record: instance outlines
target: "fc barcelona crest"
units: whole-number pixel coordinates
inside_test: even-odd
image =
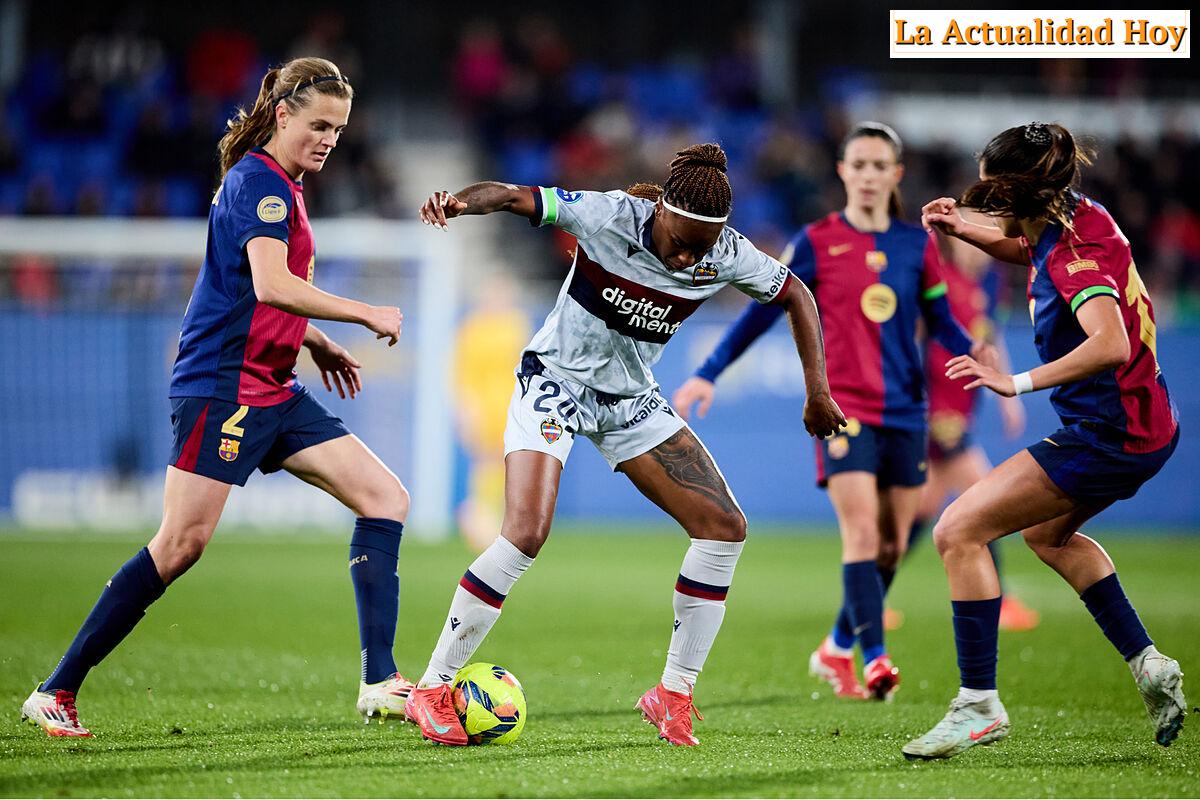
[[[240,440],[223,438],[220,441],[219,454],[222,459],[228,462],[233,462],[238,456],[239,452]]]
[[[697,286],[713,282],[718,277],[718,268],[714,265],[702,263],[695,266],[693,271],[692,282],[694,286]]]
[[[561,436],[563,432],[563,428],[554,418],[547,418],[540,424],[540,430],[543,437],[549,444],[554,444]]]
[[[871,250],[866,253],[865,261],[868,268],[877,273],[884,271],[887,267],[887,256],[884,251],[876,250]]]

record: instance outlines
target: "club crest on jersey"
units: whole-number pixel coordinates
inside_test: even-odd
[[[228,462],[236,461],[239,453],[240,442],[235,439],[221,438],[218,452],[220,458]]]
[[[540,430],[541,434],[548,444],[554,444],[561,436],[563,432],[563,427],[554,418],[547,418],[540,424]]]
[[[579,201],[583,196],[582,192],[566,190],[561,188],[556,189],[556,194],[563,203],[572,204]]]
[[[885,270],[887,266],[887,257],[885,251],[875,250],[869,250],[865,256],[865,263],[868,268],[877,273]]]
[[[839,460],[843,458],[848,454],[850,447],[849,441],[844,435],[838,435],[829,440],[828,445],[828,452],[830,459]]]
[[[278,222],[284,219],[287,214],[287,206],[283,199],[277,196],[267,196],[260,201],[257,207],[257,215],[261,221],[271,223]]]
[[[707,284],[712,282],[718,277],[718,266],[705,263],[702,263],[695,266],[692,277],[692,285],[697,286]]]

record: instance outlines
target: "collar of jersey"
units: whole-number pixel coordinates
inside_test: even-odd
[[[869,231],[858,229],[848,218],[843,210],[839,215],[840,220],[852,230],[861,234],[873,236],[885,236],[892,231],[895,225],[895,220],[889,216],[888,227],[882,231]]]
[[[1062,224],[1057,223],[1049,223],[1043,230],[1036,245],[1033,249],[1033,254],[1035,265],[1043,263],[1051,251],[1058,243],[1061,237],[1063,230]]]
[[[274,157],[262,147],[253,147],[250,152],[256,154],[260,155],[267,159],[273,164],[278,167],[280,174],[298,188],[303,188],[302,181],[295,180],[290,175]]]

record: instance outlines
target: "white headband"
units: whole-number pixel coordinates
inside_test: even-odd
[[[713,223],[725,223],[728,219],[728,214],[724,216],[718,217],[705,216],[682,210],[670,204],[664,199],[662,202],[664,207],[668,210],[676,214],[692,219],[704,222]]]

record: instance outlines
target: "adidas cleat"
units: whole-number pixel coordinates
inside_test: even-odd
[[[397,671],[383,681],[373,684],[360,683],[359,695],[356,705],[356,709],[368,725],[372,716],[378,716],[380,724],[392,719],[405,720],[405,702],[414,685]]]
[[[426,688],[412,688],[405,703],[405,717],[419,726],[422,736],[435,743],[456,746],[464,746],[468,744],[468,738],[454,706],[452,690],[449,684],[439,684]]]
[[[1152,646],[1145,649],[1131,660],[1129,664],[1148,714],[1155,729],[1155,741],[1166,748],[1176,739],[1182,729],[1186,713],[1186,702],[1182,688],[1183,674],[1177,661],[1161,654]]]
[[[697,720],[703,720],[703,715],[694,707],[692,694],[679,693],[667,690],[661,683],[644,693],[635,705],[635,709],[641,711],[643,718],[658,729],[659,737],[672,745],[683,746],[694,746],[699,744],[699,740],[693,735],[691,715],[695,714]]]
[[[892,663],[888,655],[884,654],[873,660],[865,666],[864,671],[867,696],[877,700],[892,701],[900,683],[900,672]]]
[[[78,719],[74,692],[60,690],[52,693],[35,690],[22,705],[22,721],[28,720],[32,724],[38,725],[50,737],[91,737],[92,733],[80,724]]]
[[[911,760],[928,760],[952,757],[976,745],[988,745],[1007,736],[1010,728],[1008,714],[997,697],[971,703],[956,697],[944,718],[930,731],[906,744],[902,749],[904,756]]]
[[[833,653],[831,638],[827,636],[816,651],[811,654],[809,664],[809,674],[831,684],[838,698],[865,699],[867,695],[857,676],[853,655],[844,656]]]

